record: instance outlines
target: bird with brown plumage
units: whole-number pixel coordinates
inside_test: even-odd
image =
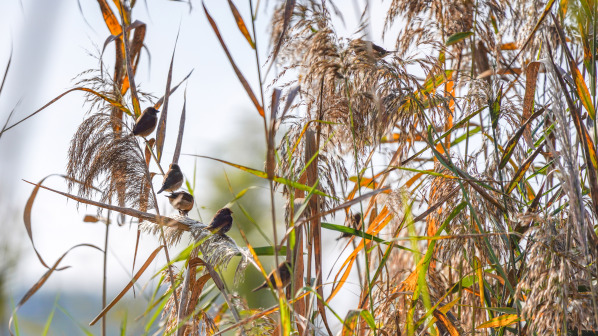
[[[153,107],[147,107],[141,114],[137,119],[131,134],[137,136],[145,137],[151,134],[154,130],[157,124],[157,114],[159,111]]]
[[[275,289],[279,288],[277,285],[275,278],[275,272],[278,273],[281,283],[280,289],[284,289],[291,283],[292,275],[291,271],[292,267],[291,263],[288,261],[284,261],[267,276],[269,281]],[[251,291],[255,292],[261,289],[268,287],[268,281],[264,281],[264,283],[256,288]]]
[[[192,195],[185,191],[176,191],[178,192],[173,192],[169,195],[165,195],[168,199],[169,197],[169,201],[172,206],[179,211],[180,214],[186,216],[193,207],[194,203],[194,199]]]
[[[173,163],[169,165],[169,169],[165,175],[161,189],[157,192],[158,194],[165,190],[167,191],[174,192],[182,186],[184,177],[182,172],[178,164]]]
[[[361,213],[355,213],[345,222],[349,222],[347,226],[354,229],[358,229],[358,227],[361,221],[362,216]],[[353,235],[349,233],[343,233],[335,240],[339,240],[343,238],[351,237]]]
[[[213,233],[224,234],[230,230],[232,226],[233,220],[232,216],[232,212],[229,208],[225,207],[217,211],[207,229]]]

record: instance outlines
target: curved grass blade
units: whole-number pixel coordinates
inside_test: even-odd
[[[131,116],[131,112],[124,106],[119,102],[110,98],[91,89],[83,87],[77,87],[68,90],[64,92],[31,114],[15,123],[10,126],[5,128],[0,135],[5,132],[13,128],[23,122],[32,117],[43,110],[57,101],[67,94],[74,91],[83,91],[91,93],[95,95],[104,100],[113,106],[126,113]]]
[[[516,132],[507,143],[505,147],[503,155],[499,164],[499,168],[502,169],[505,167],[513,153],[516,146],[520,138],[524,132],[531,122],[545,111],[546,107],[543,108],[536,112],[531,116],[528,119]]]
[[[544,10],[535,26],[515,57],[512,59],[508,66],[509,69],[513,63],[514,61],[518,59],[520,55],[532,39],[543,21],[547,15],[550,11],[552,7],[555,2],[555,0],[550,0],[546,5]]]
[[[122,32],[122,28],[117,18],[106,1],[107,0],[98,0],[99,5],[103,16],[104,21],[106,24],[109,30],[112,35],[118,35]]]
[[[169,217],[143,212],[135,209],[122,207],[90,200],[43,186],[41,188],[57,193],[66,197],[82,203],[91,205],[118,212],[122,214],[137,218],[142,220],[146,220],[159,225],[176,228],[182,230],[189,231],[189,226],[186,224],[178,221]],[[24,180],[26,182],[35,185],[34,183]]]
[[[328,304],[338,293],[345,283],[350,273],[352,266],[357,259],[357,255],[364,247],[364,242],[360,242],[348,258],[343,263],[338,273],[336,274],[333,282],[334,286],[329,297],[325,300]],[[388,209],[387,207],[384,207],[366,231],[369,234],[374,235],[380,232],[390,221],[395,216]],[[344,269],[344,271],[339,280],[339,275]],[[367,244],[366,250],[371,244],[371,242]]]
[[[231,0],[228,0],[229,6],[237,24],[240,31],[246,39],[252,48],[252,50],[256,48],[255,44],[249,32],[241,15],[234,4]]]
[[[126,77],[128,77],[128,84],[130,88],[131,94],[131,98],[136,119],[141,113],[141,110],[136,86],[134,76],[135,76],[135,72],[132,67],[131,62],[132,57],[131,50],[129,45],[127,24],[121,12],[123,40],[125,55],[125,59]]]
[[[130,55],[128,61],[131,65],[133,74],[136,74],[137,67],[139,63],[140,59],[140,53],[143,46],[146,30],[146,24],[137,20],[127,27],[127,31],[134,30],[133,36],[130,47]],[[130,86],[129,76],[126,74],[121,87],[121,95],[125,95]]]
[[[365,231],[355,229],[342,225],[335,224],[323,222],[321,222],[321,228],[335,231],[341,233],[345,233],[349,234],[358,238],[364,238],[368,241],[374,241],[386,245],[390,245],[394,242],[390,242],[373,235],[363,232]],[[394,244],[394,247],[413,253],[419,253],[419,252],[403,246]]]
[[[453,131],[457,129],[462,127],[475,116],[477,115],[487,107],[485,106],[468,115],[458,122],[453,125],[450,129],[445,132],[436,140],[432,143],[435,145],[440,141],[446,137],[451,135]],[[425,147],[402,162],[403,166],[404,166],[409,162],[419,157],[429,148],[429,143]],[[389,172],[395,169],[397,168],[390,168]]]
[[[179,33],[177,33],[170,64],[166,84],[165,96],[164,103],[164,107],[161,112],[156,132],[156,143],[157,159],[158,163],[161,161],[163,150],[166,134],[166,127],[168,111],[169,94],[172,80],[173,65]]]
[[[459,336],[461,335],[453,323],[448,319],[446,315],[436,308],[433,312],[433,316],[437,319],[436,325],[440,328],[437,329],[441,330],[441,326],[448,332],[450,336]]]
[[[52,267],[47,270],[44,274],[26,293],[14,309],[8,325],[9,330],[10,334],[14,336],[11,327],[13,318],[16,314],[17,310],[31,298],[45,283],[53,273],[54,271],[59,270],[58,267],[61,262],[66,255],[73,250],[79,247],[90,247],[102,252],[102,249],[94,245],[88,244],[79,244],[74,246],[69,249],[56,261]],[[63,269],[67,267],[63,267]]]
[[[555,71],[555,76],[561,88],[569,109],[579,138],[582,145],[583,155],[586,165],[588,173],[588,182],[590,186],[590,194],[592,201],[592,208],[595,214],[598,214],[598,157],[596,152],[596,148],[590,136],[581,119],[581,116],[566,88],[565,80],[559,71]],[[564,46],[565,53],[569,59],[573,59],[566,44],[566,40],[563,32],[557,19],[553,15],[553,20],[557,28],[557,32],[561,41]],[[556,65],[552,56],[552,49],[549,44],[546,46],[550,56],[549,58],[554,68],[556,68]]]
[[[155,249],[138,271],[133,278],[125,287],[98,315],[91,321],[89,325],[92,326],[98,321],[118,302],[134,284],[145,271],[163,247],[161,244],[159,247]]]
[[[60,295],[58,294],[57,294],[55,299],[53,307],[48,317],[44,326],[43,332],[42,332],[41,336],[47,336],[52,322],[54,317],[55,312],[57,307],[57,303]]]
[[[360,316],[360,310],[349,310],[344,320],[344,322],[343,327],[341,332],[341,336],[349,336],[357,334],[355,328],[356,330],[358,320]]]
[[[267,173],[259,170],[236,164],[223,160],[202,155],[186,154],[187,155],[203,158],[214,160],[228,165],[239,169],[252,174],[256,176],[261,178],[268,179]],[[284,184],[290,187],[309,192],[312,190],[312,187],[296,182],[278,176],[274,176],[272,180],[278,183]],[[315,190],[314,193],[324,197],[334,198],[318,190]]]
[[[32,226],[31,214],[34,201],[41,186],[44,181],[48,178],[52,176],[63,176],[58,174],[52,174],[45,177],[36,184],[25,206],[23,217],[23,221],[28,235],[32,245],[33,249],[42,265],[49,270],[50,268],[45,262],[36,247],[33,239]],[[60,271],[68,267],[64,267],[56,270]]]
[[[505,327],[522,320],[515,314],[504,314],[506,315],[501,315],[494,318],[483,323],[476,327],[476,329],[492,328]]]
[[[261,247],[254,247],[253,250],[256,256],[275,256],[274,247],[270,246],[263,246]],[[287,246],[281,246],[278,250],[278,254],[282,255],[286,254],[287,250]],[[241,256],[240,252],[236,255]]]
[[[179,129],[175,150],[173,156],[172,163],[178,163],[182,146],[182,142],[185,124],[186,114],[186,89],[185,92],[184,97],[183,108],[181,114],[179,125]]]
[[[569,59],[569,64],[573,79],[575,83],[576,91],[581,102],[587,111],[592,120],[596,119],[595,113],[596,114],[590,93],[582,75],[573,59]]]
[[[81,332],[87,336],[93,336],[95,335],[84,326],[68,312],[65,308],[58,304],[57,303],[57,308],[66,316],[68,317],[70,321],[71,321],[79,328]]]
[[[267,73],[274,63],[276,59],[281,47],[293,13],[296,1],[297,0],[286,0],[284,12],[283,25],[282,30],[275,47],[271,57],[271,62]]]
[[[301,87],[299,85],[294,87],[289,91],[289,92],[286,99],[286,103],[282,113],[280,119],[284,118],[284,117],[292,105],[293,102],[296,96],[300,91]]]
[[[467,32],[462,32],[456,33],[452,35],[446,40],[445,45],[448,46],[452,45],[461,41],[470,36],[474,34],[473,32],[469,31]]]
[[[492,128],[496,129],[498,125],[498,121],[500,117],[500,112],[501,102],[503,94],[503,90],[501,86],[498,92],[494,101],[493,102],[489,107],[490,107],[490,112]]]
[[[207,10],[202,0],[202,5],[205,13],[211,26],[217,37],[226,55],[237,76],[256,108],[261,117],[265,117],[264,108],[260,104],[248,83],[236,65],[221,35],[215,22]]]
[[[428,128],[428,146],[432,151],[434,155],[438,160],[441,164],[454,173],[462,178],[475,190],[484,198],[494,205],[497,208],[506,213],[504,206],[486,192],[483,188],[493,189],[483,183],[472,177],[458,168],[452,165],[435,147],[430,145],[435,142],[432,137],[431,128]]]
[[[12,57],[13,51],[12,46],[11,49],[8,60],[3,77],[2,82],[0,85],[0,94],[2,93],[6,80],[12,61]]]
[[[194,70],[192,70],[173,88],[172,88],[168,94],[168,96],[172,95],[178,88],[182,83],[183,83],[190,77]],[[159,109],[165,101],[166,95],[162,97],[154,104],[154,108]]]
[[[279,304],[269,308],[258,313],[252,315],[228,327],[213,334],[213,336],[218,336],[223,334],[231,330],[238,330],[242,326],[247,324],[260,318],[271,314],[279,310]],[[306,297],[311,292],[306,292],[289,301],[290,305],[291,304]]]

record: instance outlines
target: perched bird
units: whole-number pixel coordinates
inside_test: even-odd
[[[182,186],[183,180],[183,174],[178,164],[170,164],[169,169],[165,175],[161,189],[157,192],[158,194],[165,190],[167,191],[174,192]]]
[[[354,228],[352,229],[357,229],[361,221],[361,213],[356,213],[352,215],[348,221],[349,221],[349,227]],[[346,238],[352,236],[352,234],[348,233],[343,233],[335,240],[341,240],[339,239]]]
[[[395,51],[389,51],[380,46],[375,44],[370,41],[359,39],[354,39],[350,44],[355,51],[360,54],[364,54],[372,56],[376,58],[382,58]]]
[[[169,195],[165,196],[169,199],[170,204],[176,209],[178,210],[181,215],[187,215],[189,211],[193,208],[194,203],[194,199],[192,195],[185,191],[180,191],[176,192],[173,192]]]
[[[274,288],[278,288],[274,275],[276,271],[279,275],[282,286],[281,289],[286,288],[291,282],[291,270],[292,264],[288,261],[284,261],[274,270],[268,275],[268,279]],[[264,280],[264,283],[258,287],[252,290],[253,293],[259,290],[264,288],[268,288],[268,282]]]
[[[217,211],[207,229],[213,233],[217,233],[224,234],[231,229],[233,220],[232,215],[232,211],[228,208],[225,207]]]
[[[140,136],[145,137],[151,134],[155,128],[157,124],[157,114],[159,111],[152,107],[147,107],[141,114],[137,119],[135,124],[133,128],[132,135]]]

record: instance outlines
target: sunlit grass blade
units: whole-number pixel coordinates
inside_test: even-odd
[[[248,83],[236,65],[224,41],[221,36],[216,23],[210,15],[202,0],[202,5],[207,18],[221,45],[229,61],[239,80],[255,106],[259,114],[263,117],[265,117],[264,108],[260,104]]]
[[[503,327],[508,326],[521,320],[516,314],[504,314],[506,315],[501,315],[487,321],[483,323],[476,327],[476,329],[493,328]]]
[[[255,49],[256,47],[254,42],[249,32],[241,15],[232,1],[233,0],[228,0],[229,6],[237,24],[240,31],[246,39],[252,48]]]
[[[108,4],[106,0],[97,0],[101,10],[103,17],[105,23],[109,30],[112,35],[119,35],[122,31],[121,26],[116,16]]]
[[[433,316],[437,319],[437,324],[441,324],[449,333],[450,336],[459,336],[461,335],[455,326],[447,316],[439,310],[435,309],[433,312]]]
[[[156,131],[156,143],[157,161],[160,162],[162,157],[163,150],[166,136],[166,127],[168,112],[168,106],[171,88],[173,66],[176,49],[179,36],[177,32],[177,35],[173,49],[166,82],[166,86],[164,98],[164,106],[160,114]],[[184,122],[184,112],[181,120]],[[180,136],[182,136],[181,132],[179,131]]]
[[[266,172],[244,166],[236,164],[223,160],[206,156],[201,155],[197,155],[187,154],[192,156],[214,160],[228,165],[239,169],[261,178],[268,179],[267,173]],[[274,181],[288,186],[308,192],[312,190],[312,187],[296,182],[278,176],[274,176],[273,179]],[[313,192],[321,196],[332,197],[318,190]]]
[[[349,275],[353,265],[357,258],[358,253],[367,245],[361,241],[348,258],[343,263],[339,271],[335,276],[333,283],[333,288],[329,296],[326,300],[327,304],[336,296],[345,283]],[[374,235],[381,231],[390,221],[395,216],[389,212],[388,208],[384,207],[366,231],[366,233]],[[369,243],[368,246],[372,243]]]
[[[88,92],[95,95],[108,103],[129,115],[132,113],[124,106],[119,102],[110,98],[91,89],[83,87],[77,87],[68,90],[64,92],[34,112],[30,114],[26,117],[11,125],[5,128],[0,135],[1,136],[4,132],[9,130],[23,122],[32,117],[57,101],[69,93],[75,91],[83,91]]]

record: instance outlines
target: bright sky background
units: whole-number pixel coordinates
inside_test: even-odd
[[[186,3],[162,0],[146,1],[139,0],[133,12],[134,18],[148,24],[145,43],[151,54],[151,65],[147,53],[143,52],[135,82],[145,91],[161,97],[165,89],[169,63],[177,32],[181,26],[174,66],[173,83],[178,83],[192,68],[195,72],[188,81],[187,96],[187,118],[182,153],[207,155],[259,168],[264,160],[242,156],[243,148],[263,139],[262,125],[258,115],[231,68],[201,8],[201,3],[194,0],[192,12]],[[85,70],[98,68],[98,61],[88,54],[96,55],[109,34],[96,1],[80,0],[81,12],[76,1],[3,0],[0,4],[0,72],[4,72],[12,47],[12,64],[4,91],[0,95],[0,123],[4,124],[10,111],[20,102],[10,124],[28,115],[74,85],[73,77]],[[84,106],[82,93],[75,92],[66,96],[33,118],[6,133],[0,140],[0,224],[3,234],[20,253],[19,266],[9,285],[15,296],[32,286],[45,271],[32,250],[22,220],[23,209],[33,187],[21,179],[37,182],[48,174],[65,174],[69,143],[78,126],[84,119],[88,106]],[[104,225],[82,223],[82,217],[96,210],[82,206],[77,210],[74,202],[42,189],[37,197],[33,209],[33,232],[36,245],[46,262],[51,264],[72,245],[88,243],[103,247]],[[63,263],[73,268],[54,274],[45,287],[59,291],[93,291],[99,294],[101,287],[102,255],[97,251],[83,248],[69,254]],[[257,79],[253,51],[238,30],[226,1],[206,0],[206,4],[216,22],[238,66],[257,92]],[[109,291],[120,291],[130,276],[136,229],[127,225],[118,228],[114,225],[110,236]],[[170,103],[165,158],[172,156],[183,98],[184,85],[172,96]],[[207,205],[213,185],[205,171],[224,172],[221,164],[199,160],[197,175],[197,204]],[[258,40],[262,63],[268,54],[270,15],[263,5],[275,3],[263,0],[257,23]],[[344,13],[348,31],[354,30],[357,17],[351,1],[336,1]],[[143,236],[136,265],[141,264],[159,243],[153,237]],[[380,31],[384,18],[378,1],[372,1],[373,31]],[[341,249],[341,244],[334,243],[335,234],[325,232],[325,249],[331,251]],[[53,176],[44,185],[66,191],[64,180]],[[194,159],[182,157],[181,164],[186,175],[192,174]],[[235,1],[245,20],[249,20],[247,1]],[[114,47],[110,44],[104,56],[107,63],[112,65]],[[232,140],[246,137],[247,141],[236,141],[234,155],[227,148]],[[337,305],[342,316],[355,303]],[[201,210],[204,219],[210,218],[217,208]],[[358,299],[355,295],[338,295],[336,301]],[[392,50],[394,42],[374,41]],[[263,225],[268,233],[272,225],[268,222]],[[325,260],[326,267],[330,267],[335,260]],[[342,223],[342,216],[338,216],[334,222]],[[161,258],[155,267],[164,264]],[[161,200],[166,210],[166,200]]]

